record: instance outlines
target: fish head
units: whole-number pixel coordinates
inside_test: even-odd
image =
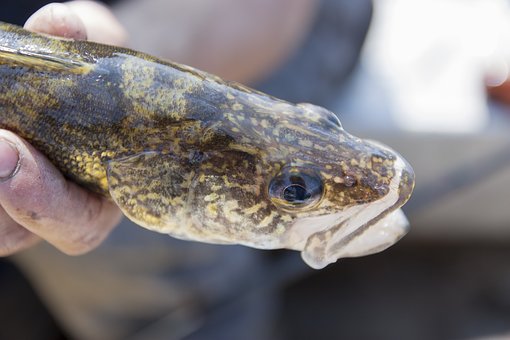
[[[314,268],[321,268],[341,257],[361,256],[381,251],[398,241],[408,231],[408,221],[399,209],[409,198],[414,186],[414,174],[410,165],[396,152],[383,144],[358,138],[346,132],[335,114],[323,108],[309,104],[288,105],[283,103],[280,107],[280,115],[259,115],[257,119],[225,129],[232,138],[226,149],[211,154],[196,176],[190,194],[196,224],[202,225],[204,230],[212,231],[227,243],[233,242],[264,249],[283,248],[300,250],[305,261]]]
[[[410,197],[414,184],[414,174],[410,165],[395,151],[379,143],[358,138],[346,132],[335,115],[326,109],[309,104],[293,104],[265,99],[261,103],[244,103],[235,107],[245,111],[228,115],[201,130],[201,122],[188,130],[180,129],[178,141],[190,138],[195,142],[184,143],[180,149],[171,148],[167,151],[149,151],[110,161],[108,165],[108,183],[111,196],[127,216],[141,226],[182,239],[224,244],[240,244],[263,249],[287,248],[301,251],[303,259],[313,268],[321,268],[343,257],[362,256],[380,251],[397,242],[408,230],[407,220],[399,209]]]

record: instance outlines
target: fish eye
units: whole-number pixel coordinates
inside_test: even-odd
[[[296,167],[286,167],[277,176],[272,179],[269,185],[269,194],[272,201],[278,206],[285,208],[300,208],[313,206],[321,200],[323,192],[323,186],[322,179],[313,171]]]

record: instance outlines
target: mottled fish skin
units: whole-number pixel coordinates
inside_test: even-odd
[[[217,243],[238,243],[261,248],[287,248],[313,252],[314,259],[306,262],[332,262],[324,252],[340,243],[326,245],[339,230],[345,227],[352,214],[362,214],[355,208],[381,205],[375,214],[349,233],[351,238],[397,209],[409,199],[414,183],[414,175],[409,165],[391,149],[359,139],[345,132],[336,116],[325,109],[309,104],[292,104],[189,67],[166,61],[127,49],[88,42],[59,39],[32,33],[10,24],[0,24],[0,126],[19,134],[47,156],[68,178],[97,193],[113,199],[130,219],[147,228],[182,238]],[[303,188],[318,192],[299,204],[287,202],[283,193],[289,180],[311,182],[296,184],[297,192]],[[294,232],[304,221],[316,221],[318,225],[306,227],[306,231]],[[334,221],[322,222],[326,216],[334,216]],[[316,188],[309,189],[310,183],[316,183]]]

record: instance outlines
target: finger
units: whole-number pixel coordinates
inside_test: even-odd
[[[24,27],[28,30],[41,33],[80,40],[87,40],[87,30],[85,25],[77,14],[67,5],[59,3],[52,3],[43,7],[33,14],[26,22]]]
[[[68,254],[80,254],[91,250],[101,243],[119,221],[121,215],[117,207],[112,203],[83,189],[75,184],[65,180],[61,174],[45,157],[26,142],[9,131],[0,130],[0,142],[7,143],[15,148],[9,156],[7,151],[0,155],[0,173],[4,179],[0,184],[0,204],[11,218],[19,224],[52,244],[62,251]],[[10,164],[12,173],[7,175],[8,170],[2,168],[6,164]],[[12,168],[12,160],[17,157],[17,164]]]
[[[70,1],[65,4],[76,13],[84,24],[87,30],[88,40],[106,44],[121,46],[125,46],[127,41],[127,32],[116,18],[108,7],[98,2],[92,1],[76,0],[78,1]]]
[[[25,28],[32,31],[69,38],[80,40],[86,40],[115,45],[125,45],[127,38],[127,34],[122,26],[107,7],[96,2],[90,1],[73,1],[66,3],[51,3],[41,8],[30,17],[25,24]]]
[[[17,223],[6,213],[4,209],[0,207],[0,256],[8,256],[27,248],[33,245],[40,240],[37,236]]]

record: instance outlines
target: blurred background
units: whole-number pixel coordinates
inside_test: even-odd
[[[306,267],[296,252],[279,251],[267,252],[239,247],[206,245],[179,241],[141,229],[126,221],[95,252],[79,257],[68,257],[43,244],[0,262],[0,338],[49,339],[407,339],[510,339],[510,106],[510,2],[503,0],[415,0],[191,1],[135,0],[109,3],[130,35],[132,46],[244,82],[273,95],[295,102],[314,102],[336,112],[346,130],[362,137],[379,140],[399,151],[415,168],[417,182],[415,193],[404,209],[411,223],[411,233],[393,247],[375,256],[342,260],[317,272]],[[5,1],[0,20],[23,24],[29,15],[47,2]],[[147,41],[162,34],[177,37],[168,44]],[[151,11],[139,11],[137,6],[151,7]],[[231,47],[244,46],[234,54]],[[134,27],[146,27],[151,34]]]

